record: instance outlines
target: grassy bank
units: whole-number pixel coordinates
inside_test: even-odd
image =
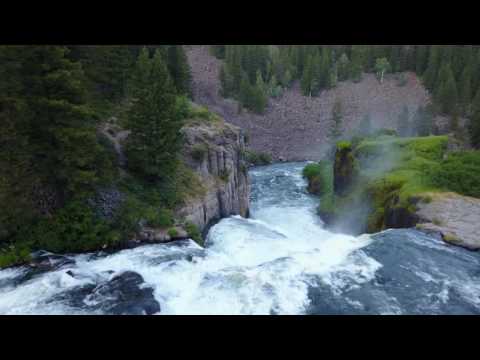
[[[318,185],[322,184],[322,174],[332,173],[316,165],[306,170],[309,182],[309,190],[321,196],[319,211],[321,216],[328,222],[334,222],[352,211],[352,207],[360,205],[369,210],[357,221],[363,221],[365,230],[369,232],[376,232],[389,227],[407,227],[415,222],[416,205],[420,202],[430,202],[432,194],[450,191],[469,196],[480,197],[480,152],[476,151],[448,152],[449,136],[435,136],[412,138],[402,138],[386,135],[366,138],[356,142],[352,149],[355,165],[358,170],[355,174],[350,187],[343,195],[335,194],[331,187],[332,181],[327,177],[329,185],[322,185],[323,191],[318,191]],[[345,143],[341,142],[337,146],[338,152],[345,150]]]

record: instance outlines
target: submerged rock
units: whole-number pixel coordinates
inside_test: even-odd
[[[31,254],[31,260],[29,264],[30,267],[38,269],[44,271],[50,271],[58,269],[66,265],[72,265],[76,263],[73,259],[63,255],[59,255],[45,251],[41,250],[35,252]]]
[[[90,284],[76,287],[53,297],[49,302],[61,302],[71,307],[82,309],[108,315],[151,315],[160,312],[160,305],[155,299],[153,293],[153,288],[144,286],[144,280],[142,276],[137,273],[131,271],[127,271],[113,277],[109,280],[98,285]],[[69,276],[76,276],[73,272]]]

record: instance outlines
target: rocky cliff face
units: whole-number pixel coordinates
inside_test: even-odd
[[[239,215],[247,217],[249,212],[249,185],[247,167],[244,160],[245,144],[245,138],[243,133],[239,128],[221,121],[207,122],[188,126],[183,129],[185,140],[183,154],[184,162],[197,173],[205,189],[205,195],[187,200],[185,205],[177,211],[177,216],[193,223],[198,226],[201,231],[205,232],[209,226],[222,218],[232,215]]]

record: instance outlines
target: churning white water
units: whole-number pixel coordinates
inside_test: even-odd
[[[392,275],[388,272],[382,273],[382,256],[388,260],[391,253],[381,249],[384,240],[379,240],[380,247],[365,251],[375,240],[368,236],[355,237],[327,232],[316,212],[318,199],[307,195],[301,173],[305,163],[292,163],[256,168],[250,171],[252,183],[251,206],[251,220],[236,216],[224,219],[210,230],[204,250],[191,240],[163,245],[148,245],[106,256],[79,255],[74,257],[75,264],[34,277],[28,281],[16,282],[12,280],[21,277],[23,268],[0,271],[0,314],[46,313],[51,314],[103,313],[101,309],[90,306],[97,300],[86,297],[76,306],[60,301],[57,295],[90,284],[97,284],[125,271],[132,271],[141,275],[145,282],[142,286],[153,288],[153,294],[161,308],[160,314],[296,314],[319,313],[364,313],[395,314],[413,312],[446,312],[440,305],[448,303],[448,293],[457,288],[461,305],[458,312],[476,312],[480,304],[478,274],[465,276],[467,287],[463,281],[461,286],[453,287],[451,279],[444,281],[421,265],[411,265],[420,287],[437,281],[438,287],[427,288],[425,297],[434,297],[419,308],[416,301],[389,289],[388,285],[399,279],[412,282],[403,270]],[[478,266],[478,257],[462,254],[461,262]],[[436,242],[414,233],[411,238],[411,245],[419,241]],[[400,289],[403,285],[398,283],[392,289]],[[74,278],[66,272],[70,270],[75,273]],[[468,308],[463,305],[469,295]],[[465,275],[461,271],[454,279]],[[397,244],[408,243],[397,240]],[[462,288],[467,295],[461,295]]]

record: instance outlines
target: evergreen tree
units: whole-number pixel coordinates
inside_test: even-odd
[[[225,45],[212,45],[210,46],[211,52],[216,58],[220,59],[224,59],[226,54]]]
[[[129,86],[129,91],[130,95],[134,97],[138,97],[143,96],[138,93],[143,94],[150,84],[151,78],[151,62],[149,50],[145,47],[143,47],[140,52],[136,62],[135,66],[132,71]]]
[[[440,60],[439,47],[435,45],[431,45],[430,49],[427,68],[423,76],[424,83],[427,89],[431,91],[433,90],[436,83],[438,70],[440,65]]]
[[[248,74],[244,73],[241,81],[240,86],[239,100],[242,106],[243,106],[248,109],[252,109],[253,107],[253,89],[248,78]]]
[[[329,88],[333,88],[337,86],[338,80],[338,72],[336,63],[334,63],[331,68],[329,72],[329,77],[328,86]]]
[[[469,105],[471,101],[472,96],[471,91],[471,84],[472,72],[470,66],[466,66],[461,75],[459,83],[459,105],[462,113],[468,112]]]
[[[338,99],[337,99],[334,104],[333,108],[332,109],[332,124],[329,131],[329,138],[333,141],[337,141],[340,137],[342,133],[343,123],[343,115],[342,102]]]
[[[338,79],[341,81],[347,80],[349,78],[349,74],[350,62],[346,54],[344,52],[339,59],[338,62]]]
[[[302,77],[301,82],[301,86],[302,94],[305,96],[312,96],[312,89],[313,73],[313,69],[312,58],[309,58],[305,66]]]
[[[469,128],[470,132],[470,137],[472,146],[477,149],[480,149],[480,112],[478,111],[473,114],[471,119]]]
[[[192,82],[191,76],[190,67],[188,63],[187,57],[184,50],[182,45],[169,45],[167,55],[168,58],[167,63],[169,72],[174,84],[178,94],[187,96],[191,97],[191,80]]]
[[[453,74],[449,65],[446,66],[445,78],[439,86],[436,98],[437,98],[438,102],[440,105],[440,109],[443,113],[448,114],[452,114],[457,106],[458,96],[456,84]]]
[[[259,114],[262,114],[265,110],[267,103],[267,97],[263,80],[260,73],[260,77],[257,80],[257,81],[254,87],[253,85],[252,92],[252,105],[251,107],[253,111]]]
[[[417,110],[416,114],[414,115],[413,122],[413,126],[417,136],[428,136],[432,133],[432,129],[433,115],[429,109],[422,106],[420,106]]]
[[[177,163],[177,154],[181,145],[181,132],[182,122],[176,112],[176,91],[160,51],[156,51],[154,57],[145,64],[145,54],[139,57],[136,67],[136,73],[141,74],[148,78],[148,86],[135,89],[136,98],[129,112],[129,119],[128,126],[131,131],[126,148],[129,167],[149,180],[166,180],[175,174]]]
[[[427,63],[428,57],[428,46],[424,45],[418,45],[416,46],[415,59],[415,72],[419,75],[423,74],[425,71]]]
[[[34,166],[36,174],[43,174],[45,181],[50,180],[63,198],[90,189],[92,185],[98,181],[102,165],[99,161],[101,150],[97,142],[94,115],[86,105],[86,87],[81,66],[78,62],[73,62],[67,57],[68,49],[60,46],[27,46],[22,48],[23,56],[22,72],[23,90],[27,107],[32,111],[27,127],[30,150],[35,154]]]

